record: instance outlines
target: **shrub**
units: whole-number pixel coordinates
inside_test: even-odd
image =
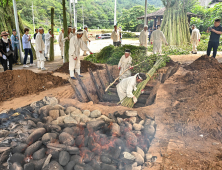
[[[124,38],[136,38],[136,34],[131,32],[122,32],[123,39]]]

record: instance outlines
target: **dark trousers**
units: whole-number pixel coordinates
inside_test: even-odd
[[[218,45],[219,47],[219,42],[209,41],[208,45],[207,54],[209,57],[210,55],[212,47],[213,49],[213,57],[215,58],[217,53]]]
[[[116,46],[120,46],[120,42],[113,42],[113,45]]]
[[[16,47],[14,47],[14,62],[17,63],[18,61],[18,48]]]
[[[12,54],[9,58],[8,56],[9,66],[9,70],[12,70],[13,59],[13,55]],[[8,70],[7,60],[2,59],[2,65],[4,69],[4,71]]]
[[[32,49],[25,49],[25,56],[23,64],[26,64],[27,60],[28,54],[30,55],[30,64],[33,64],[33,56]]]

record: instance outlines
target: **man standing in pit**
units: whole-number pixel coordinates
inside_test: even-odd
[[[91,42],[88,37],[88,28],[89,27],[85,26],[83,32],[83,34],[82,39],[84,43],[88,46],[88,42]],[[86,52],[85,50],[83,56],[87,56],[88,54]]]
[[[207,31],[207,33],[211,32],[210,39],[208,44],[207,55],[210,56],[211,50],[213,47],[213,56],[211,56],[215,58],[217,53],[217,51],[219,44],[220,36],[222,33],[222,26],[220,24],[220,19],[216,19],[214,23],[214,26],[213,27],[209,27]]]
[[[193,26],[192,24],[192,31],[191,38],[191,42],[193,46],[192,54],[197,54],[197,48],[199,41],[200,43],[200,38],[201,36],[199,31],[194,24]]]
[[[126,69],[129,69],[129,68],[132,69],[131,65],[132,63],[132,57],[130,55],[130,50],[128,49],[125,50],[125,55],[122,56],[119,62],[118,67],[118,68],[120,71],[119,75],[121,75],[121,78],[120,76],[120,81],[121,81],[126,78],[131,76],[131,71]],[[126,70],[128,70],[122,75],[121,74],[125,71]]]
[[[48,69],[45,69],[44,64],[45,57],[44,56],[45,45],[43,39],[42,40],[43,28],[41,27],[39,27],[39,30],[37,35],[36,36],[36,49],[37,63],[37,67],[40,71],[41,68],[42,71],[46,71]]]
[[[70,41],[69,50],[69,67],[70,75],[71,79],[75,80],[76,78],[74,76],[74,70],[80,77],[84,77],[81,75],[80,74],[80,49],[82,49],[84,51],[90,51],[90,54],[92,54],[92,53],[87,46],[83,41],[82,38],[83,34],[83,30],[79,29],[77,32],[77,35],[73,36]]]
[[[116,46],[120,46],[120,34],[118,30],[117,29],[117,25],[115,25],[114,28],[113,33],[112,31],[111,37],[113,40],[113,45]]]
[[[141,32],[139,38],[140,45],[146,47],[147,49],[148,41],[148,33],[147,29],[148,31],[148,27],[149,26],[145,25],[143,30]]]
[[[132,98],[134,102],[134,104],[137,103],[137,98],[133,95],[133,91],[136,91],[137,89],[136,85],[146,79],[146,76],[143,74],[138,73],[134,76],[133,76],[123,79],[117,86],[117,92],[120,100],[122,103],[122,101],[125,97]]]
[[[160,29],[160,25],[158,25],[157,28],[157,30],[153,31],[152,35],[151,36],[151,45],[153,42],[153,53],[156,54],[161,54],[162,52],[162,40],[167,46],[168,44],[165,37],[163,33]]]

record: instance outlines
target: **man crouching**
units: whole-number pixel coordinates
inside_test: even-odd
[[[84,51],[89,51],[91,55],[92,53],[87,46],[83,41],[81,38],[83,34],[83,30],[79,29],[77,32],[77,35],[73,36],[70,41],[69,52],[69,67],[70,75],[71,79],[77,79],[74,76],[74,70],[80,77],[84,77],[80,75],[80,48]]]
[[[145,75],[141,73],[138,73],[134,76],[133,76],[123,79],[117,86],[117,91],[120,101],[123,102],[122,100],[126,97],[131,98],[133,98],[134,104],[137,103],[137,98],[133,95],[133,91],[136,91],[137,89],[136,85],[146,79],[146,76]]]

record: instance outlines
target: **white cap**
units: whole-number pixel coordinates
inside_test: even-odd
[[[148,25],[144,25],[144,29],[145,27],[148,28]]]

